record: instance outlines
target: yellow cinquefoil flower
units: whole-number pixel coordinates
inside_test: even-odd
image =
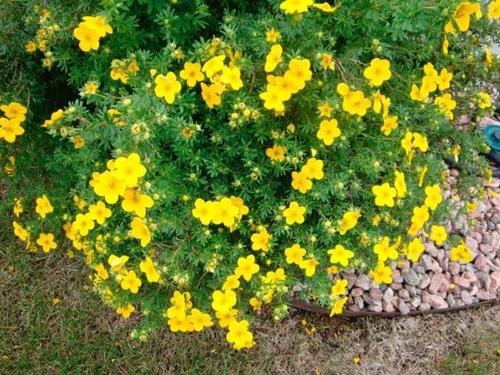
[[[169,72],[165,75],[160,74],[155,77],[155,93],[157,97],[163,97],[165,101],[169,104],[173,104],[175,100],[175,96],[181,91],[181,83],[177,79],[177,78],[173,72]]]
[[[369,66],[364,70],[364,77],[368,80],[371,86],[380,86],[386,81],[390,79],[392,75],[390,68],[390,60],[384,59],[374,58],[371,62]]]

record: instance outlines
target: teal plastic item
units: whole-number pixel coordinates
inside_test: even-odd
[[[489,125],[484,128],[483,132],[487,140],[487,142],[492,149],[500,152],[500,125]]]

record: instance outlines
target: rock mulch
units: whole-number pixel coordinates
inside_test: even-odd
[[[396,312],[407,314],[411,311],[423,311],[461,306],[500,298],[500,179],[494,179],[490,184],[484,186],[488,196],[470,214],[458,215],[447,225],[448,233],[460,234],[467,245],[474,255],[473,261],[468,264],[452,263],[449,258],[450,245],[446,243],[441,247],[437,247],[431,240],[425,242],[425,251],[417,264],[407,260],[396,262],[393,266],[393,283],[389,285],[377,285],[365,274],[343,272],[342,277],[348,280],[349,286],[348,300],[346,307],[349,311]],[[453,169],[448,173],[444,196],[448,197],[454,194],[454,188],[459,172]],[[456,212],[464,202],[457,202]]]

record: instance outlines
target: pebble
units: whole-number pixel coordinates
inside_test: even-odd
[[[406,303],[402,301],[399,302],[398,308],[401,313],[401,314],[405,315],[409,313],[410,311],[410,309]]]
[[[418,285],[419,290],[420,289],[424,289],[428,287],[430,283],[431,280],[429,275],[428,274],[424,274],[421,279]]]
[[[430,305],[435,309],[443,309],[448,307],[448,303],[440,296],[436,295],[431,295],[430,298]]]
[[[370,280],[368,276],[364,274],[362,274],[358,276],[354,284],[356,286],[366,291],[368,291],[370,288]]]
[[[419,277],[417,274],[413,269],[410,268],[402,272],[403,278],[403,279],[407,284],[412,285],[414,286],[418,284],[420,280],[419,281]]]

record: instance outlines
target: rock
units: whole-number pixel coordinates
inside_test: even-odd
[[[421,303],[418,309],[421,311],[427,311],[431,309],[431,306],[427,303]]]
[[[442,277],[441,274],[433,274],[431,278],[431,281],[429,287],[429,292],[432,293],[436,293],[438,290],[440,286],[442,281]]]
[[[486,255],[492,253],[493,251],[493,249],[491,245],[487,244],[480,244],[479,247],[479,251],[484,254]]]
[[[482,288],[486,290],[490,290],[491,286],[491,279],[489,275],[489,274],[482,272],[477,272],[476,275],[479,281]]]
[[[393,303],[383,303],[383,311],[386,312],[391,313],[395,311],[395,309],[393,305],[391,304]]]
[[[369,291],[369,296],[374,300],[379,302],[382,301],[383,296],[383,292],[380,289],[372,288]]]
[[[423,274],[421,279],[418,285],[419,290],[420,289],[424,289],[427,288],[427,287],[430,283],[430,279],[429,275],[425,274]]]
[[[491,245],[493,249],[500,249],[500,230],[498,227],[500,224],[497,223],[497,227],[496,231],[491,232]]]
[[[467,246],[471,251],[476,252],[478,249],[478,244],[477,240],[471,237],[467,236],[465,238],[465,242]]]
[[[355,283],[354,284],[355,286],[367,291],[370,289],[370,280],[368,276],[363,274],[362,274],[358,276]]]
[[[433,242],[424,242],[425,252],[432,256],[433,257],[437,257],[439,251],[436,247]]]
[[[364,307],[364,303],[363,298],[358,296],[359,297],[355,297],[354,300],[355,304],[357,305],[360,310],[362,310]]]
[[[489,231],[494,231],[496,228],[496,224],[498,223],[495,223],[495,222],[491,220],[487,220],[486,223],[487,223],[487,227]]]
[[[417,274],[413,269],[410,268],[402,272],[403,278],[406,283],[410,285],[414,286],[418,284],[420,280]]]
[[[380,303],[381,304],[370,305],[368,306],[368,310],[374,312],[382,312],[383,308],[382,309],[382,304]]]
[[[405,315],[409,313],[410,311],[410,309],[406,303],[402,301],[399,302],[398,308],[401,313],[401,314]]]
[[[410,297],[415,297],[418,293],[417,288],[413,286],[407,285],[405,289],[408,290]]]
[[[470,283],[473,283],[477,281],[477,278],[473,272],[467,271],[468,272],[464,272],[462,276],[470,281]]]
[[[400,283],[394,283],[394,281],[391,285],[391,288],[394,290],[398,290],[402,288],[402,284]]]
[[[456,304],[456,302],[454,296],[452,294],[448,294],[447,299],[446,297],[446,301],[450,307],[454,307]]]
[[[383,301],[388,304],[391,304],[394,297],[394,292],[391,288],[387,288],[384,293],[383,296]]]
[[[441,283],[438,289],[439,292],[443,292],[445,294],[445,296],[449,289],[449,282],[444,275],[443,277],[442,275],[441,279]]]
[[[474,262],[474,266],[479,270],[485,272],[489,272],[490,270],[490,268],[488,264],[489,263],[487,258],[482,254],[480,253],[476,258]]]
[[[496,297],[487,291],[483,290],[479,290],[476,294],[476,296],[479,300],[484,301],[488,300],[493,299]]]
[[[394,269],[392,275],[393,282],[397,283],[401,283],[403,282],[403,278],[400,271],[396,269]]]
[[[425,273],[425,271],[424,267],[418,265],[413,268],[414,270],[417,274],[421,274]]]
[[[491,288],[492,292],[494,292],[498,289],[500,288],[500,273],[499,271],[495,271],[490,274],[491,284]]]
[[[351,296],[356,297],[362,296],[364,293],[363,289],[359,288],[353,288],[350,293]]]
[[[435,309],[443,309],[448,307],[448,303],[440,296],[436,295],[430,295],[430,305]]]
[[[400,289],[398,292],[398,296],[403,300],[406,301],[410,300],[410,296],[408,290],[404,289]]]
[[[426,271],[427,271],[431,270],[433,262],[431,256],[427,254],[423,254],[420,259],[420,263],[424,269]]]
[[[400,260],[398,263],[398,268],[404,272],[404,270],[406,270],[410,268],[410,264],[409,260],[405,259],[404,260]]]
[[[461,293],[461,298],[464,303],[464,304],[468,305],[473,303],[473,301],[469,292],[465,290],[462,290]]]
[[[348,282],[348,288],[350,289],[354,286],[355,280],[356,282],[357,276],[353,273],[343,273],[342,275],[344,279],[346,279]]]
[[[460,264],[452,262],[449,265],[448,269],[451,275],[457,275],[460,271]]]
[[[362,310],[355,304],[351,304],[347,306],[347,309],[351,311],[355,311],[358,312]]]
[[[454,284],[455,284],[463,288],[469,288],[471,284],[470,280],[463,277],[458,276],[454,276],[452,280]]]
[[[420,306],[421,302],[421,298],[418,296],[414,296],[410,301],[411,306],[416,309]]]

